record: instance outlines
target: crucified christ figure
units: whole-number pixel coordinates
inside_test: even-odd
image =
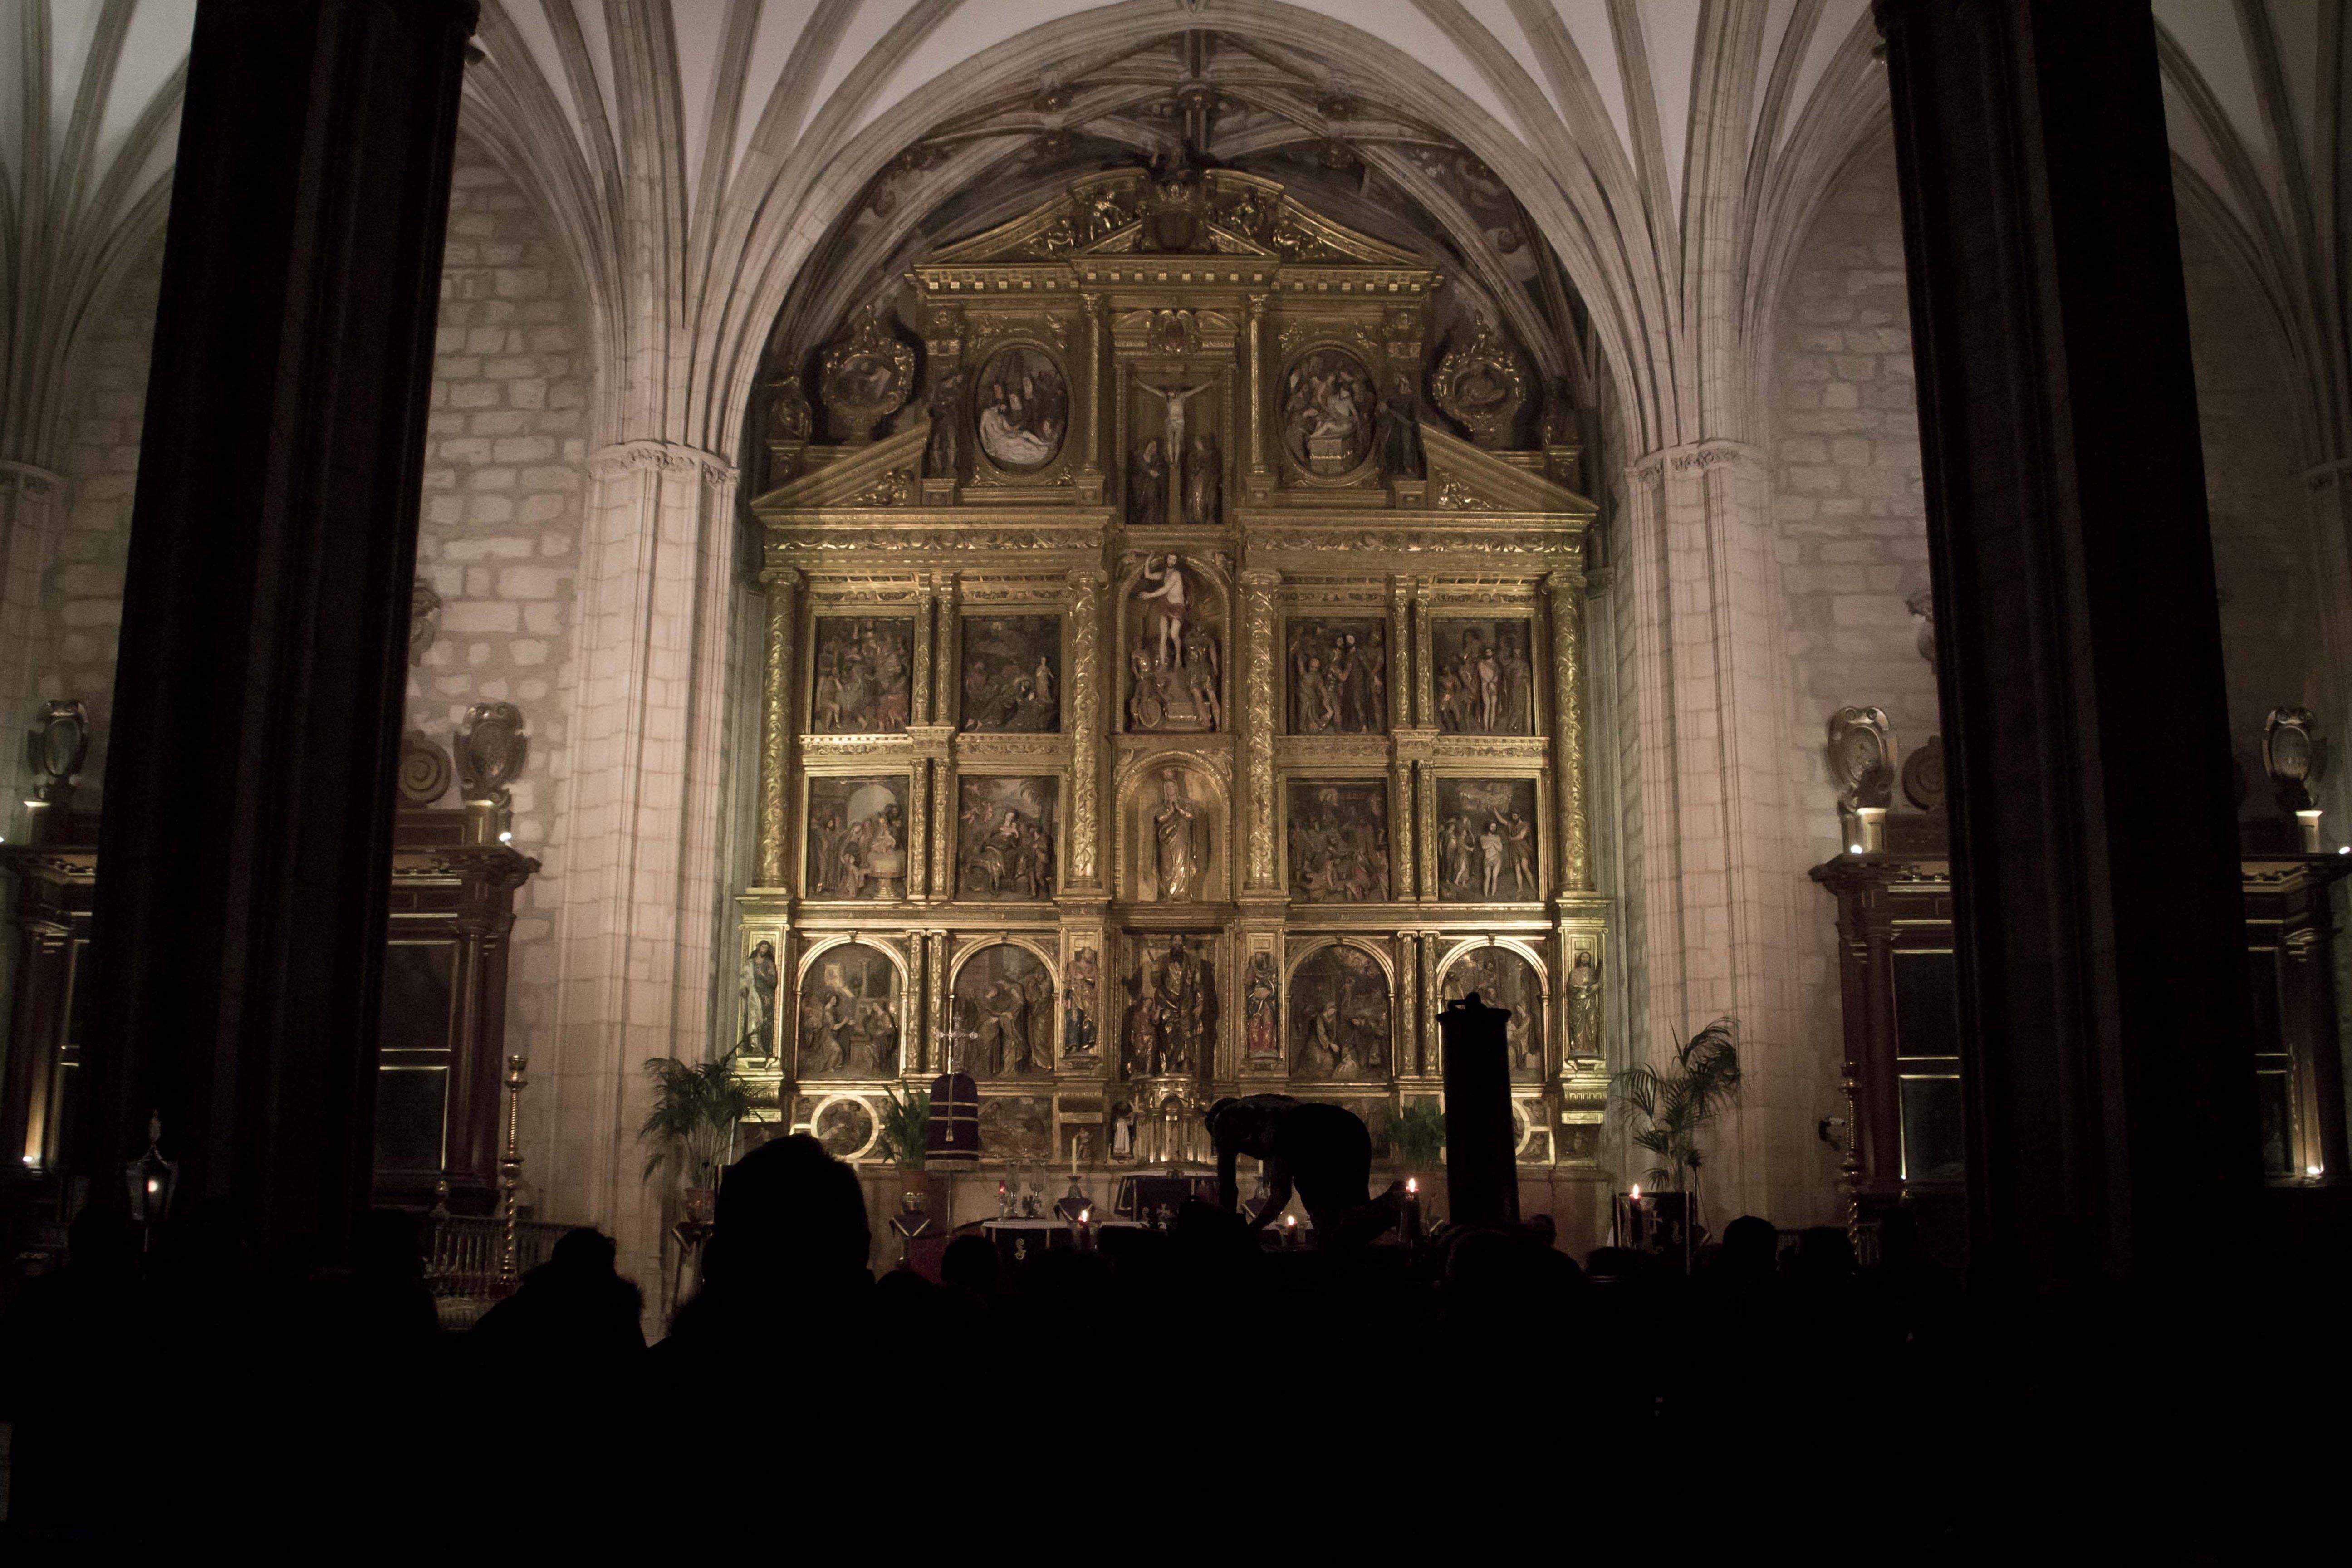
[[[1187,402],[1193,396],[1213,385],[1211,382],[1182,388],[1158,388],[1138,381],[1139,389],[1161,398],[1166,405],[1164,445],[1169,468],[1165,520],[1171,526],[1181,521],[1182,475],[1187,451],[1184,442]]]

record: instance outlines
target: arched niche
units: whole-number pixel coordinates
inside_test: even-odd
[[[1506,1026],[1507,1057],[1514,1083],[1541,1082],[1547,1056],[1549,984],[1548,969],[1537,951],[1517,939],[1481,937],[1464,942],[1448,952],[1440,963],[1437,1010],[1475,991],[1486,1005],[1510,1009],[1513,1016]]]
[[[1132,756],[1123,762],[1115,778],[1118,828],[1114,877],[1120,899],[1147,903],[1198,903],[1224,901],[1232,897],[1229,792],[1222,755],[1179,751]]]
[[[902,956],[887,945],[855,935],[831,939],[813,945],[802,960],[796,982],[798,1027],[793,1075],[798,1081],[878,1081],[895,1079],[900,1071],[908,978]]]
[[[1220,558],[1175,551],[1157,551],[1127,562],[1118,583],[1117,629],[1120,732],[1134,734],[1186,734],[1223,732],[1232,730],[1231,581]]]
[[[1391,1077],[1395,1048],[1393,968],[1387,955],[1368,943],[1349,939],[1330,939],[1306,948],[1293,960],[1285,986],[1286,1053],[1290,1079],[1297,1083],[1379,1083]]]
[[[953,962],[950,987],[955,1028],[973,1034],[966,1047],[965,1069],[977,1080],[1015,1080],[1050,1077],[1055,1058],[1058,985],[1055,967],[1049,950],[1027,939],[1007,936],[965,947]]]

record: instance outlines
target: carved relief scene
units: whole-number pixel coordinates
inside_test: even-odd
[[[1530,779],[1469,780],[1441,778],[1436,792],[1438,889],[1441,900],[1452,902],[1527,901],[1542,898],[1535,823],[1536,783]]]
[[[1056,990],[1045,963],[1026,948],[1013,942],[995,942],[971,953],[957,970],[953,992],[958,1025],[976,1036],[966,1067],[975,1079],[1019,1078],[1051,1074]]]
[[[1226,729],[1223,703],[1223,620],[1217,594],[1199,566],[1176,552],[1147,557],[1138,570],[1126,605],[1126,726],[1129,732],[1156,733],[1213,732]]]
[[[909,722],[913,626],[907,618],[824,616],[815,622],[814,669],[810,730],[821,733],[898,733]]]
[[[820,776],[809,781],[806,889],[808,898],[894,900],[903,896],[908,865],[904,795],[907,781],[898,776]]]
[[[964,898],[995,900],[1051,899],[1055,890],[1057,780],[1035,777],[967,777],[961,781],[958,816],[958,892]]]
[[[1376,618],[1324,619],[1293,619],[1286,649],[1289,691],[1289,732],[1296,734],[1378,734],[1387,731],[1390,669],[1387,623]]]
[[[898,1073],[902,1012],[899,970],[889,955],[875,946],[849,942],[822,949],[814,957],[802,985],[800,1003],[801,1031],[797,1075],[802,1079],[888,1078]]]
[[[1337,943],[1318,948],[1299,963],[1290,980],[1287,1008],[1291,1033],[1291,1073],[1294,1079],[1309,1082],[1364,1081],[1388,1076],[1391,1030],[1388,973],[1378,959],[1356,945]]]
[[[1009,346],[997,351],[985,364],[974,390],[974,423],[980,452],[998,468],[1015,473],[1034,472],[1050,464],[1058,454],[1068,427],[1069,400],[1067,386],[1060,364],[1041,347]]]
[[[1291,780],[1287,824],[1291,896],[1308,902],[1385,901],[1391,897],[1388,784],[1385,780]]]
[[[1465,952],[1448,967],[1443,987],[1442,1001],[1446,1005],[1475,993],[1487,1005],[1509,1009],[1512,1015],[1506,1026],[1507,1058],[1513,1080],[1524,1082],[1539,1080],[1544,1067],[1543,989],[1541,979],[1524,955],[1510,948],[1489,944]]]
[[[1061,660],[1061,621],[1056,616],[967,616],[963,623],[961,729],[982,733],[1055,731],[1060,728]]]
[[[1439,729],[1447,733],[1475,735],[1533,735],[1534,682],[1529,622],[1524,618],[1481,620],[1446,618],[1437,621],[1433,635],[1433,691]]]
[[[1285,376],[1281,421],[1282,436],[1292,459],[1310,475],[1329,480],[1348,477],[1371,456],[1377,397],[1369,372],[1359,356],[1344,349],[1324,348],[1305,353],[1293,363]]]

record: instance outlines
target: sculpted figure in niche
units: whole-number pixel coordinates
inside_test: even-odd
[[[1142,442],[1133,452],[1127,479],[1127,525],[1132,529],[1157,527],[1166,520],[1169,467],[1159,437],[1150,437]]]
[[[1378,416],[1378,438],[1382,473],[1392,478],[1419,479],[1426,474],[1420,423],[1420,401],[1412,376],[1401,374],[1392,379],[1388,395],[1382,400]]]
[[[763,1058],[774,1055],[773,1027],[780,975],[774,942],[764,938],[757,942],[742,965],[739,987],[747,1026],[737,1048],[747,1056]]]
[[[1063,1048],[1064,1057],[1093,1057],[1097,1047],[1098,1033],[1095,1015],[1099,977],[1097,951],[1090,946],[1073,949],[1068,963]]]
[[[1222,729],[1222,646],[1199,583],[1179,554],[1151,557],[1143,567],[1132,593],[1128,717],[1129,731],[1213,731]]]
[[[1181,773],[1173,768],[1163,773],[1163,799],[1152,814],[1155,878],[1159,902],[1188,902],[1198,897],[1206,858],[1198,808],[1187,796]]]
[[[929,402],[930,426],[926,447],[926,474],[931,478],[952,479],[959,477],[962,465],[961,427],[961,414],[966,382],[965,372],[950,368],[935,377]]]
[[[1187,467],[1184,514],[1187,524],[1202,527],[1215,527],[1221,522],[1222,491],[1222,470],[1216,439],[1205,432],[1194,438]]]
[[[1205,955],[1205,939],[1171,936],[1163,953],[1142,952],[1128,984],[1130,1000],[1122,1028],[1123,1073],[1130,1078],[1189,1075],[1205,1071],[1218,1015],[1213,968]]]
[[[1507,1053],[1513,1079],[1521,1082],[1540,1079],[1543,1061],[1542,985],[1534,969],[1522,955],[1506,947],[1490,946],[1467,952],[1450,967],[1441,994],[1447,1004],[1476,992],[1487,1005],[1508,1009],[1511,1016],[1506,1026]]]
[[[883,952],[860,942],[834,947],[821,955],[803,985],[799,1075],[802,1079],[882,1078],[898,1071],[899,1002],[897,968]]]
[[[1277,1016],[1278,996],[1274,956],[1263,952],[1253,954],[1245,992],[1245,1056],[1254,1063],[1278,1063],[1281,1059]]]
[[[1600,1038],[1601,1005],[1601,964],[1591,951],[1579,951],[1565,982],[1569,995],[1569,1049],[1571,1055],[1583,1058],[1601,1056]]]

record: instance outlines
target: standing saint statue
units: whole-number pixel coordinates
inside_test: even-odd
[[[1160,901],[1171,902],[1189,901],[1193,896],[1201,868],[1195,836],[1196,806],[1184,795],[1179,773],[1171,769],[1163,774],[1164,800],[1154,815],[1155,860]]]
[[[1214,436],[1205,432],[1194,437],[1187,466],[1184,514],[1187,524],[1197,527],[1216,527],[1221,521],[1222,494],[1222,468]]]
[[[1165,520],[1169,507],[1169,468],[1159,437],[1146,439],[1132,455],[1127,479],[1127,525],[1130,528],[1156,527]]]
[[[1601,994],[1600,964],[1590,950],[1578,952],[1566,980],[1570,1012],[1569,1046],[1570,1055],[1582,1058],[1600,1056]]]

